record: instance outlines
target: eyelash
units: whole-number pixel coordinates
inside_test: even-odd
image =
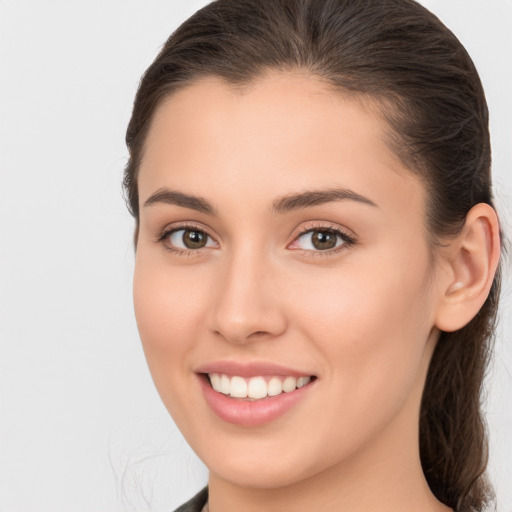
[[[164,248],[169,251],[180,256],[192,257],[200,255],[200,249],[183,249],[175,247],[170,246],[167,242],[168,238],[174,233],[181,230],[188,231],[193,231],[200,232],[204,234],[209,238],[214,239],[208,233],[207,231],[200,227],[193,224],[185,224],[181,225],[175,226],[169,229],[164,229],[157,237],[157,242],[163,244]]]
[[[302,229],[293,239],[292,243],[299,239],[303,235],[313,232],[328,232],[334,234],[337,238],[341,238],[343,242],[340,246],[330,249],[323,250],[293,249],[300,251],[305,255],[316,257],[325,257],[332,256],[343,250],[355,245],[358,241],[353,237],[338,227],[328,224],[316,224],[310,225]],[[191,224],[183,224],[185,225],[174,226],[170,229],[164,229],[157,237],[157,242],[163,244],[165,249],[180,256],[192,257],[200,255],[200,249],[184,249],[173,247],[166,243],[169,237],[174,233],[181,230],[188,231],[195,231],[203,233],[208,237],[213,240],[206,230],[195,225]]]
[[[357,242],[356,238],[350,235],[339,227],[327,223],[313,223],[300,230],[294,238],[292,243],[299,239],[302,236],[308,233],[319,232],[328,232],[335,235],[337,239],[341,239],[343,243],[337,247],[331,249],[321,250],[299,249],[293,249],[302,252],[305,256],[320,257],[327,257],[336,255],[341,251],[354,246]]]

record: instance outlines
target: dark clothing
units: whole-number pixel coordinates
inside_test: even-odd
[[[205,487],[190,500],[174,511],[177,512],[200,512],[206,503],[208,499],[208,489],[209,488]]]

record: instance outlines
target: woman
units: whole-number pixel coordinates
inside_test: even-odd
[[[492,200],[487,106],[478,74],[460,42],[433,15],[412,0],[219,0],[196,12],[170,38],[141,81],[127,133],[130,156],[124,181],[129,206],[136,221],[135,311],[146,358],[159,394],[184,436],[209,469],[209,486],[179,510],[226,512],[241,510],[403,511],[482,510],[492,494],[484,478],[487,454],[480,395],[498,303],[500,235]]]

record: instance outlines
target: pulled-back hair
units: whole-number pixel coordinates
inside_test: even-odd
[[[389,144],[409,169],[423,180],[428,193],[427,218],[432,247],[460,232],[468,212],[477,202],[493,205],[490,171],[490,147],[487,106],[482,86],[473,62],[457,38],[431,13],[413,0],[218,0],[199,10],[172,34],[141,80],[126,136],[130,156],[125,170],[124,185],[128,206],[138,225],[139,211],[137,176],[149,127],[156,109],[167,96],[203,77],[216,76],[233,85],[250,84],[268,71],[304,70],[316,76],[341,94],[352,94],[375,103],[389,127]],[[471,323],[456,332],[442,332],[431,361],[422,399],[420,415],[420,453],[423,470],[431,490],[439,500],[457,511],[480,511],[493,495],[484,477],[488,454],[485,425],[481,409],[482,387],[491,348],[497,309],[500,279],[498,271],[486,302]]]

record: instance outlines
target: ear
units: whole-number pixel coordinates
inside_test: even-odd
[[[464,227],[461,232],[449,245],[441,256],[443,260],[442,267],[444,271],[438,281],[440,296],[436,318],[436,327],[443,331],[450,332],[462,328],[474,318],[484,303],[489,293],[499,261],[500,251],[500,244],[499,225],[496,213],[492,207],[486,204],[481,203],[474,206],[467,215]]]

